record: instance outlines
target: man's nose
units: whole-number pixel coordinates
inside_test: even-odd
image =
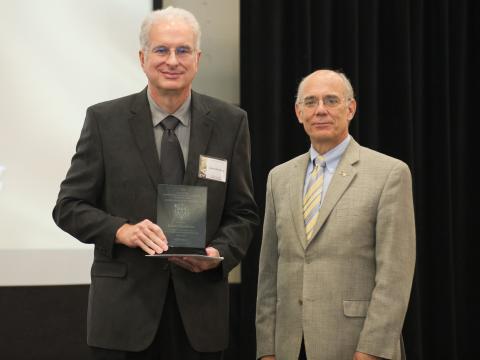
[[[179,63],[176,54],[176,52],[171,50],[168,55],[167,59],[166,60],[167,64],[171,65],[175,65]]]
[[[315,113],[318,114],[323,114],[327,113],[327,111],[326,107],[325,107],[322,99],[319,99],[318,103],[315,109]]]

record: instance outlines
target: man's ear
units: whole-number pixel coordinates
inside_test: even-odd
[[[349,121],[353,119],[354,115],[355,115],[356,109],[357,104],[355,99],[351,99],[348,105],[348,109],[349,113],[348,118]]]
[[[197,51],[196,58],[197,56],[196,63],[197,61],[197,66],[198,66],[202,53],[201,51]]]
[[[139,57],[140,63],[143,69],[144,66],[145,58],[145,54],[143,50],[139,50]]]
[[[302,116],[303,118],[303,112],[300,105],[299,104],[295,104],[295,111],[297,118],[297,119],[299,123],[303,123]]]

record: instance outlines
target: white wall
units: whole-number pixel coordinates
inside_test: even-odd
[[[0,67],[0,285],[24,285],[88,283],[92,251],[92,246],[82,244],[57,228],[50,216],[60,185],[67,171],[83,122],[86,108],[92,104],[139,91],[147,84],[138,62],[138,33],[141,22],[152,6],[152,0],[44,0],[14,1],[0,0],[0,42],[1,46]],[[203,30],[203,54],[199,76],[194,85],[195,89],[234,103],[239,103],[238,56],[238,0],[226,1],[190,1],[174,2],[176,6],[182,6],[190,10],[198,17]]]
[[[202,28],[202,35],[200,67],[199,73],[194,81],[194,88],[213,96],[235,104],[240,104],[240,0],[163,0],[163,7],[172,6],[184,8],[195,14]]]

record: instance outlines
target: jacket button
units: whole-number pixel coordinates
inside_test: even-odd
[[[301,299],[299,299],[298,302],[301,307],[303,304],[303,300]]]

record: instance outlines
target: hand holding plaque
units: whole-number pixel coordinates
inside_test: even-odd
[[[218,250],[212,247],[208,247],[204,250],[206,251],[206,255],[198,255],[198,256],[194,254],[190,255],[175,255],[175,254],[168,258],[169,261],[179,266],[192,272],[201,272],[215,268],[220,264],[224,257],[220,257]]]

